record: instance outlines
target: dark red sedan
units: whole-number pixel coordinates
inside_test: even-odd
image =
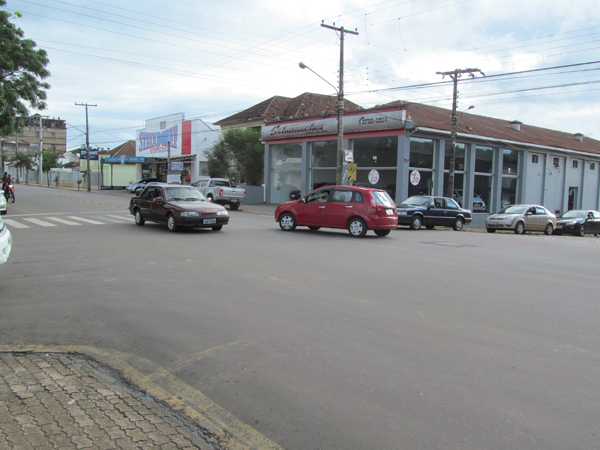
[[[140,195],[131,199],[129,208],[130,212],[135,218],[135,223],[139,226],[143,226],[146,221],[166,223],[169,231],[176,231],[181,227],[208,227],[215,231],[221,230],[223,226],[228,224],[230,217],[227,211],[223,206],[212,203],[196,188],[192,186],[172,185],[161,183],[153,183],[146,187]]]
[[[368,230],[373,230],[377,236],[385,236],[397,227],[398,221],[396,206],[394,202],[386,191],[367,187],[349,186],[327,186],[315,190],[298,200],[290,201],[279,205],[275,212],[275,218],[283,231],[292,231],[298,226],[306,226],[312,230],[317,230],[322,227],[343,229],[347,229],[353,237],[363,237]]]

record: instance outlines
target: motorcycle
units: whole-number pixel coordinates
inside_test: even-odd
[[[11,200],[12,203],[16,202],[15,201],[15,196],[14,192],[15,190],[13,185],[11,184],[4,184],[3,187],[4,195],[7,200]]]

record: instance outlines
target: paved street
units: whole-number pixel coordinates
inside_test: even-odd
[[[343,230],[281,232],[267,206],[241,207],[222,231],[190,230],[170,234],[163,225],[136,226],[126,209],[130,195],[124,193],[78,192],[17,185],[17,201],[4,218],[14,237],[13,254],[0,269],[0,349],[46,349],[90,355],[101,367],[110,367],[161,404],[182,410],[198,428],[230,439],[222,448],[351,449],[425,448],[430,449],[596,449],[599,432],[600,396],[597,386],[600,356],[599,305],[597,301],[600,238],[511,234],[398,229],[384,239],[370,233],[363,239],[353,239]]]

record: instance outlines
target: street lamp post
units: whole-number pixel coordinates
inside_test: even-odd
[[[300,62],[299,67],[303,69],[308,69],[332,87],[335,91],[337,95],[337,136],[336,181],[336,185],[343,185],[343,110],[344,106],[343,101],[343,79],[340,74],[340,85],[338,89],[332,84],[312,69],[302,62]]]

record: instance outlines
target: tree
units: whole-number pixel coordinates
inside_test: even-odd
[[[244,129],[230,129],[224,132],[220,141],[215,144],[211,149],[204,151],[208,161],[208,172],[211,177],[226,177],[231,179],[236,183],[241,182],[250,185],[260,185],[263,179],[264,157],[264,148],[260,141],[260,130],[248,128]]]
[[[33,169],[33,156],[26,153],[20,152],[16,152],[15,157],[15,167],[18,169],[22,168],[26,170],[26,184],[28,184],[28,175],[29,171]],[[19,183],[19,171],[17,171],[17,183]]]
[[[15,133],[22,128],[18,118],[30,115],[26,105],[37,110],[44,110],[46,106],[46,90],[50,88],[49,84],[42,81],[50,76],[50,72],[45,68],[49,62],[46,51],[42,49],[36,49],[36,43],[29,39],[23,39],[24,34],[22,30],[10,22],[11,14],[0,9],[0,135],[4,136]],[[6,6],[6,0],[0,0],[0,6]],[[20,17],[19,12],[14,15]]]
[[[56,152],[44,152],[42,162],[42,171],[46,173],[47,177],[48,187],[50,186],[50,172],[52,168],[56,168],[61,167],[61,164],[58,162],[59,156]]]

